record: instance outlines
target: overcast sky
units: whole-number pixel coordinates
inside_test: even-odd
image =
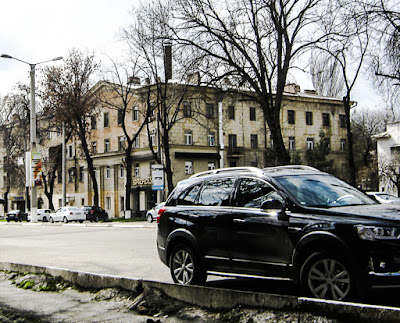
[[[106,54],[116,58],[124,45],[118,41],[118,34],[121,28],[127,26],[131,21],[131,10],[138,0],[72,0],[66,1],[44,0],[15,0],[11,1],[3,1],[0,13],[0,54],[7,54],[30,63],[37,63],[60,56],[66,56],[70,49],[75,48],[82,50],[94,51],[97,59]],[[11,91],[18,81],[29,85],[29,66],[14,60],[0,58],[0,95],[4,96]],[[375,95],[376,92],[365,78],[358,83],[352,99],[358,101],[358,105],[371,107],[382,106],[381,99]],[[311,83],[307,77],[294,77],[302,90],[312,88]],[[49,64],[60,64],[60,62],[54,62]]]

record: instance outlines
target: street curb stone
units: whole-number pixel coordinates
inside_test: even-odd
[[[114,276],[75,271],[54,267],[46,267],[5,262],[0,262],[0,270],[24,273],[47,274],[56,277],[58,276],[69,282],[84,288],[100,289],[118,287],[132,292],[143,291],[153,288],[161,290],[168,296],[181,301],[204,308],[213,310],[224,309],[232,309],[238,306],[278,310],[306,312],[333,317],[347,321],[361,322],[400,322],[400,308],[378,306],[363,304],[322,300],[291,296],[277,295],[263,293],[239,291],[198,286],[186,286]]]

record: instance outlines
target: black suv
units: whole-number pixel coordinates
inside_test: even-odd
[[[98,206],[82,206],[82,210],[84,211],[86,216],[86,220],[90,220],[90,222],[97,222],[100,220],[104,221],[108,221],[108,215],[106,211],[100,207]]]
[[[201,173],[179,182],[168,198],[165,207],[159,210],[157,242],[159,257],[170,269],[173,280],[181,284],[204,284],[208,274],[240,277],[273,278],[295,281],[308,296],[338,300],[344,300],[366,292],[371,288],[400,286],[400,207],[378,204],[363,193],[335,177],[306,166],[281,166],[263,169],[255,168],[240,168],[222,169]]]

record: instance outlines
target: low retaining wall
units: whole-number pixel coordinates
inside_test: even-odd
[[[30,265],[0,262],[0,270],[27,273],[47,274],[61,277],[65,280],[81,287],[99,289],[117,287],[131,291],[138,291],[153,288],[161,290],[168,296],[187,303],[209,309],[231,309],[239,306],[277,310],[308,312],[346,320],[369,322],[400,322],[400,308],[376,306],[363,304],[330,301],[291,296],[277,295],[262,293],[239,291],[198,286],[185,286],[114,276],[94,274],[85,272],[74,271],[53,267],[43,267]]]

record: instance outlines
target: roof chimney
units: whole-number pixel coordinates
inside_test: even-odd
[[[171,40],[168,39],[164,41],[164,63],[165,75],[165,79],[166,83],[169,79],[172,79],[172,44]]]

